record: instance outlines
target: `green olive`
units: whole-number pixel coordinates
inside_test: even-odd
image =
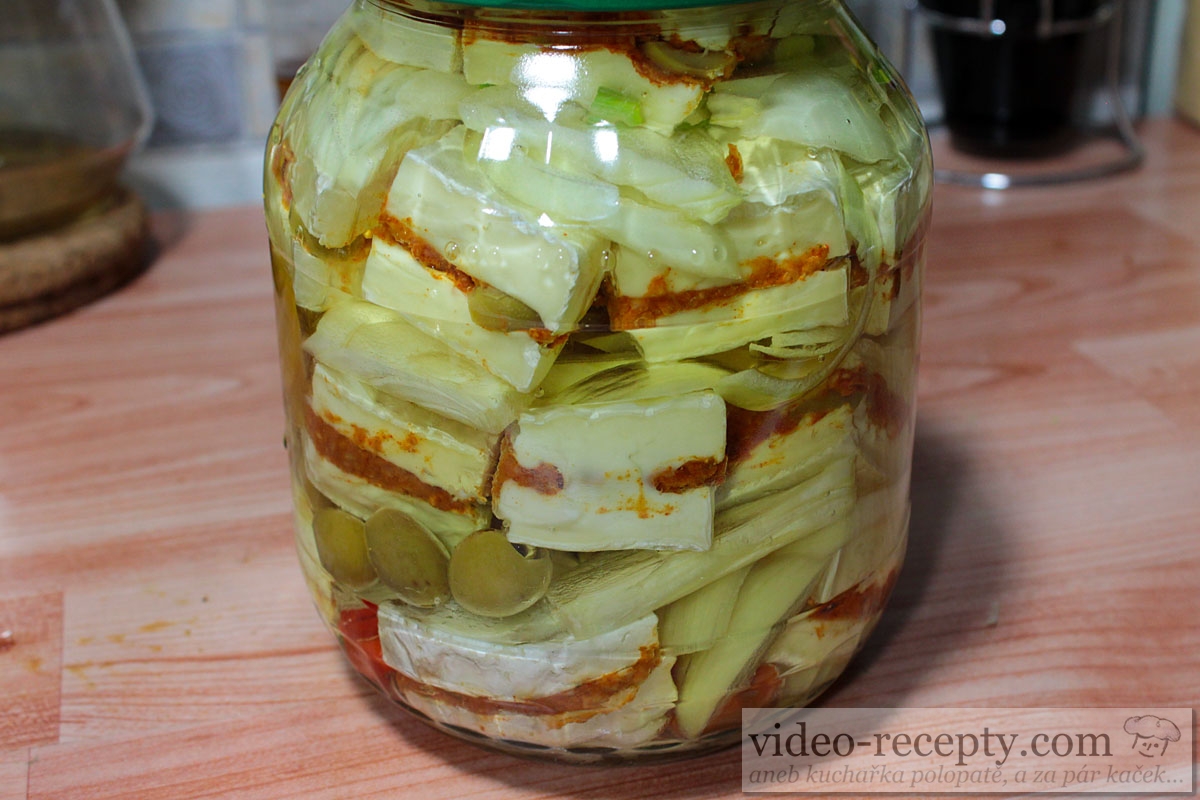
[[[369,560],[363,522],[345,511],[335,507],[317,509],[313,517],[313,529],[319,560],[335,581],[353,589],[365,588],[376,581],[376,573]]]
[[[450,589],[447,574],[449,554],[442,542],[424,526],[399,510],[393,509],[380,509],[368,519],[365,526],[367,548],[370,560],[382,583],[397,593],[401,600],[413,606],[432,607],[449,597]]]
[[[468,304],[472,319],[479,326],[489,330],[500,331],[519,330],[542,327],[542,322],[536,311],[515,298],[487,285],[480,285],[469,291]]]
[[[514,615],[532,606],[546,594],[554,568],[548,551],[510,543],[502,531],[482,530],[471,534],[456,547],[450,559],[449,572],[450,588],[455,600],[467,610],[481,616],[497,618]]]

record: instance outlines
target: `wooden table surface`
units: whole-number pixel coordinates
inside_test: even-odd
[[[77,314],[0,340],[0,799],[23,798],[608,798],[739,797],[740,765],[736,751],[672,765],[628,769],[560,767],[495,755],[440,735],[386,705],[347,669],[306,594],[292,546],[281,405],[265,238],[260,211],[251,208],[155,220],[162,250],[152,269],[129,288]],[[938,186],[930,245],[910,556],[887,615],[860,659],[826,699],[827,705],[990,706],[1200,706],[1200,138],[1198,130],[1164,120],[1144,126],[1148,162],[1129,176],[1063,188],[992,193]]]

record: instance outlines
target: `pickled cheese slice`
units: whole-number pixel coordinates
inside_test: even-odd
[[[725,403],[712,391],[703,391],[672,398],[537,409],[522,415],[515,430],[506,437],[493,485],[494,513],[507,522],[510,541],[571,551],[616,550],[620,549],[705,550],[711,545],[715,485],[723,472],[725,453]]]
[[[618,297],[641,298],[658,294],[672,294],[744,283],[746,292],[751,289],[763,267],[804,257],[820,248],[824,259],[831,260],[848,254],[849,248],[837,208],[828,206],[823,197],[805,198],[805,204],[782,208],[771,208],[754,204],[744,204],[733,211],[727,220],[722,234],[732,254],[733,270],[723,273],[710,270],[696,270],[688,262],[673,258],[670,251],[623,246],[616,251],[613,261],[614,288]]]
[[[335,251],[312,253],[298,240],[293,241],[293,286],[296,305],[314,311],[322,311],[337,303],[360,293],[363,267],[363,258]]]
[[[440,723],[470,730],[492,739],[524,742],[549,748],[609,748],[618,750],[633,749],[653,742],[665,728],[678,696],[672,676],[673,656],[664,658],[640,684],[623,689],[608,705],[600,708],[552,713],[523,713],[518,710],[504,710],[498,703],[493,711],[474,710],[474,704],[458,705],[421,690],[404,692],[405,702]]]
[[[668,133],[699,107],[704,95],[703,85],[697,81],[666,83],[651,80],[640,73],[629,56],[606,49],[593,49],[578,51],[558,51],[529,44],[507,42],[479,36],[463,45],[463,71],[470,84],[511,84],[519,88],[528,100],[539,107],[548,119],[554,119],[567,103],[573,102],[588,108],[601,88],[620,93],[640,104],[646,127]]]
[[[729,145],[736,150],[742,166],[742,177],[740,183],[746,202],[775,207],[787,205],[797,197],[821,196],[836,209],[840,206],[840,172],[842,168],[835,155],[771,138],[748,137],[735,135],[728,137]],[[728,99],[737,95],[721,95]]]
[[[815,535],[818,531],[846,517],[853,508],[855,495],[854,459],[848,458],[834,461],[813,478],[781,492],[723,510],[716,518],[716,531],[711,549],[703,552],[685,551],[663,552],[632,550],[599,553],[586,557],[577,569],[558,578],[551,585],[546,599],[556,615],[576,636],[588,636],[642,617],[650,610],[661,608],[793,542]]]
[[[304,465],[310,482],[323,494],[336,504],[364,520],[381,508],[394,508],[404,512],[434,532],[448,547],[452,547],[472,532],[488,525],[491,517],[483,504],[473,504],[463,513],[441,510],[415,497],[376,486],[365,478],[345,471],[320,455],[309,437],[305,436],[303,446]]]
[[[826,260],[835,260],[850,253],[839,192],[842,168],[832,156],[815,157],[805,148],[788,147],[773,140],[729,140],[730,153],[736,153],[742,164],[741,188],[745,201],[731,209],[722,225],[723,236],[736,269],[732,275],[721,276],[709,271],[698,271],[666,251],[623,246],[615,254],[613,276],[618,297],[642,297],[655,294],[669,294],[741,283],[746,284],[746,290],[761,286],[767,271],[781,272],[780,265],[820,250]]]
[[[459,73],[462,65],[461,31],[454,27],[434,22],[425,22],[407,15],[400,17],[389,9],[368,3],[356,5],[349,19],[354,29],[376,56],[391,62],[428,69],[443,73]]]
[[[784,3],[767,15],[760,8],[732,5],[726,8],[719,21],[695,13],[694,8],[661,9],[656,12],[656,17],[661,16],[664,39],[682,42],[693,42],[707,50],[725,50],[744,36],[752,42],[766,36],[777,39],[800,34],[827,35],[829,28],[829,10],[819,5],[800,3]]]
[[[364,299],[398,312],[414,327],[440,340],[461,355],[477,363],[523,392],[528,392],[539,383],[553,363],[560,346],[544,345],[525,331],[500,332],[482,328],[473,321],[469,305],[468,293],[457,286],[452,277],[422,265],[404,246],[387,242],[377,236],[366,263],[362,280],[362,295]]]
[[[386,603],[379,606],[379,628],[384,660],[390,666],[415,681],[459,693],[493,699],[526,699],[557,695],[582,684],[630,668],[648,656],[654,657],[658,651],[657,618],[652,614],[624,626],[584,640],[562,635],[547,640],[517,644],[489,641],[487,627],[505,626],[492,620],[481,621],[475,634],[456,617],[465,615],[450,605],[428,612]]]
[[[684,655],[711,647],[723,635],[730,620],[734,604],[750,567],[746,567],[712,582],[659,610],[661,643],[665,650],[676,655]],[[681,662],[679,672],[686,671],[686,662]]]
[[[754,564],[742,585],[724,636],[710,648],[690,655],[687,673],[681,685],[676,719],[683,733],[690,738],[700,736],[722,699],[737,687],[769,643],[774,627],[805,601],[829,560],[853,533],[844,519],[822,530],[779,549]]]
[[[588,309],[599,287],[604,241],[581,230],[564,230],[539,219],[539,212],[501,203],[475,162],[464,159],[465,130],[461,126],[434,144],[409,152],[401,164],[389,194],[387,213],[408,225],[454,267],[520,301],[535,311],[546,328],[554,332],[569,331]]]
[[[654,738],[662,728],[677,696],[670,672],[675,658],[663,656],[659,649],[656,618],[652,613],[624,626],[584,640],[561,634],[546,640],[510,642],[509,621],[484,620],[462,612],[453,603],[423,612],[385,602],[379,609],[379,629],[384,661],[403,677],[396,682],[409,703],[439,722],[464,727],[492,737],[527,741],[551,747],[593,746],[633,747]]]
[[[762,662],[772,665],[783,682],[780,699],[787,703],[805,699],[839,674],[875,624],[874,616],[886,600],[886,588],[903,559],[903,548],[893,546],[892,552],[875,550],[871,571],[849,585],[843,584],[831,595],[818,598],[817,602],[823,603],[841,596],[847,598],[839,604],[848,613],[839,613],[838,605],[807,609],[789,618],[780,633],[768,648]],[[854,547],[860,537],[856,534],[843,549]],[[880,544],[876,537],[868,537],[870,546]],[[857,595],[859,599],[851,599],[849,595]]]
[[[600,211],[613,205],[616,186],[634,189],[652,204],[677,210],[689,217],[711,223],[719,222],[742,198],[742,192],[729,170],[726,147],[700,131],[686,131],[667,136],[647,130],[591,121],[583,108],[571,105],[550,117],[533,102],[537,95],[507,86],[493,86],[471,94],[459,105],[464,124],[483,138],[481,153],[498,164],[507,163],[508,145],[518,149],[532,162],[574,175],[582,186],[582,177],[591,180],[590,197],[574,199],[572,205],[586,204]],[[598,219],[594,213],[573,215],[580,219]]]
[[[835,269],[818,271],[797,282],[740,294],[723,304],[668,314],[658,318],[655,327],[635,328],[628,331],[647,361],[658,362],[702,356],[733,349],[778,333],[824,327],[839,327],[849,324],[848,271],[845,266]]]
[[[313,411],[334,429],[360,447],[411,473],[426,484],[444,489],[457,498],[477,502],[486,502],[497,437],[433,413],[421,407],[380,393],[363,383],[318,364],[313,375],[311,404]]]
[[[852,406],[846,404],[826,413],[813,414],[785,408],[754,414],[738,410],[730,431],[738,431],[739,437],[730,453],[730,462],[725,483],[718,489],[718,508],[736,505],[791,486],[814,475],[834,460],[852,456],[857,450]]]
[[[750,116],[742,126],[743,133],[751,138],[766,137],[810,147],[838,150],[863,163],[874,163],[893,157],[896,151],[879,113],[880,101],[864,85],[848,81],[837,72],[826,69],[805,69],[777,76],[729,81],[718,85],[717,91],[757,99],[760,104],[758,112]]]
[[[675,362],[664,364],[644,364],[633,354],[588,356],[571,358],[557,362],[540,387],[540,396],[534,406],[591,405],[596,403],[667,398],[715,388],[731,373],[719,365],[699,362]]]
[[[317,361],[377,389],[489,433],[498,433],[514,420],[527,401],[512,385],[450,349],[442,342],[418,330],[393,311],[368,302],[348,301],[335,306],[324,314],[315,332],[303,346]]]
[[[471,90],[460,75],[397,65],[376,56],[355,37],[341,32],[347,41],[334,58],[316,62],[312,78],[304,78],[303,117],[297,122],[285,122],[284,134],[296,158],[285,176],[292,194],[292,207],[302,224],[327,247],[342,247],[370,229],[384,203],[393,170],[408,149],[435,140],[456,124],[458,100]]]

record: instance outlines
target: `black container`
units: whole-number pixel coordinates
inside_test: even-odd
[[[1076,122],[1092,38],[1112,13],[1111,3],[1100,0],[921,0],[932,34],[935,63],[944,106],[944,118],[954,146],[963,152],[989,157],[1040,157],[1058,154],[1070,148],[1080,138]]]

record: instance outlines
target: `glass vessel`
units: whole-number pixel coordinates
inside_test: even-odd
[[[64,224],[111,193],[125,160],[149,135],[153,114],[127,32],[113,0],[6,0],[0,36],[0,187],[0,241]]]
[[[806,705],[838,676],[877,620],[899,569],[906,539],[921,275],[930,183],[928,141],[908,91],[838,1],[774,0],[692,8],[552,2],[536,9],[392,0],[356,0],[294,81],[269,142],[266,190],[300,559],[320,612],[354,666],[392,700],[444,731],[497,748],[567,761],[623,760],[695,753],[737,741],[741,708]]]
[[[1014,0],[986,2],[975,0],[920,0],[929,25],[946,123],[956,150],[986,157],[1037,157],[1058,154],[1070,149],[1082,136],[1077,124],[1089,57],[1101,41],[1097,38],[1115,11],[1115,3],[1102,0],[1055,0],[1036,4]]]

